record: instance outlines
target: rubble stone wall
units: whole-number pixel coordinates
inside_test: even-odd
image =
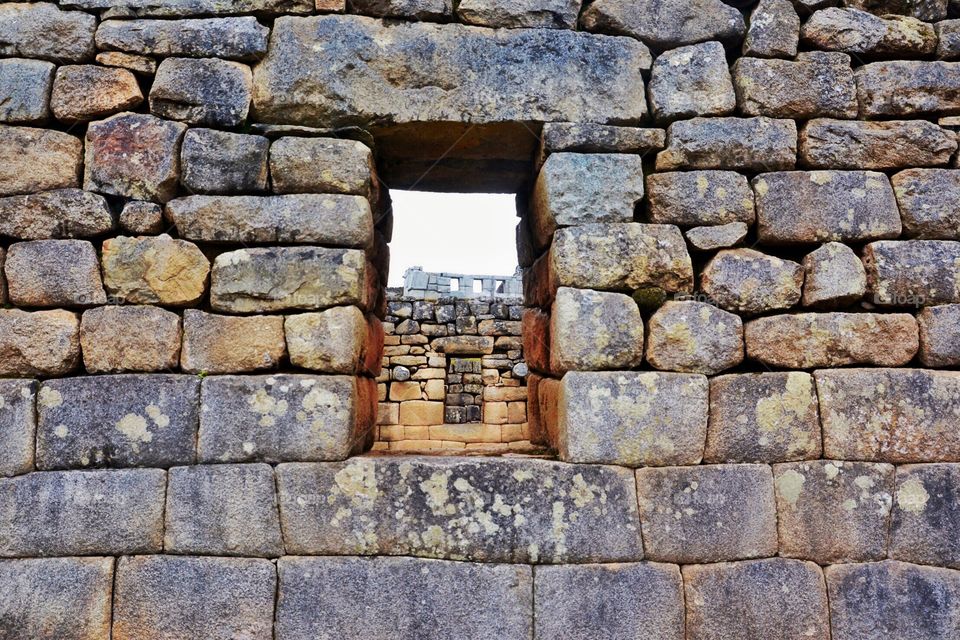
[[[0,3],[0,550],[0,639],[500,639],[946,640],[960,637],[960,168],[956,130],[960,113],[960,6],[951,0],[315,0],[63,0]],[[374,452],[386,320],[401,317],[386,299],[391,188],[516,192],[519,205],[518,254],[523,276],[528,438],[556,456],[399,456]]]

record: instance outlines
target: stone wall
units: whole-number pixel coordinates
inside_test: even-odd
[[[960,7],[946,0],[593,0],[351,0],[65,0],[0,5],[0,343],[0,637],[7,639],[555,639],[564,638],[942,640],[960,637],[960,431],[960,242],[957,126],[960,113]],[[523,270],[528,437],[557,456],[395,456],[373,453],[391,235],[390,187],[519,194],[518,256]]]

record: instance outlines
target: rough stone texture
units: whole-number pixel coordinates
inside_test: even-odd
[[[737,365],[743,360],[743,330],[741,318],[707,303],[689,301],[673,302],[664,305],[649,319],[647,351],[647,360],[656,369],[711,375]]]
[[[769,244],[813,243],[827,241],[858,242],[897,237],[901,230],[900,218],[894,194],[888,178],[880,173],[868,171],[793,171],[760,174],[752,182],[756,197],[759,241]]]
[[[649,466],[697,464],[701,461],[707,427],[708,405],[707,379],[700,375],[651,372],[614,372],[588,373],[570,372],[561,381],[557,403],[557,449],[562,460],[575,463],[606,463],[624,466]]]
[[[94,37],[97,21],[96,16],[76,11],[61,11],[55,4],[48,2],[10,2],[0,5],[0,55],[47,59],[57,63],[84,61],[94,56]]]
[[[718,0],[641,0],[637,2],[626,2],[622,0],[599,0],[588,6],[582,17],[582,23],[586,30],[629,35],[662,50],[709,40],[736,41],[743,37],[746,29],[743,17],[737,10]]]
[[[161,206],[155,203],[142,201],[128,201],[124,206],[119,216],[119,227],[127,233],[135,235],[152,235],[161,233],[165,229],[166,224],[163,218],[163,210]]]
[[[326,245],[365,248],[373,245],[373,219],[368,201],[361,196],[339,195],[291,194],[274,196],[191,196],[170,201],[166,207],[166,215],[176,226],[180,236],[192,240],[208,242],[313,243]]]
[[[960,628],[960,574],[953,570],[918,566],[890,560],[876,563],[838,565],[825,568],[825,574],[829,595],[833,640],[860,640],[864,638],[886,637],[907,640],[936,640],[955,636]]]
[[[800,28],[800,19],[794,5],[788,0],[761,0],[750,15],[749,26],[744,42],[742,51],[744,55],[760,57],[794,58],[797,53]]]
[[[52,238],[86,238],[104,234],[114,229],[114,221],[108,203],[102,196],[77,189],[58,189],[34,194],[13,196],[0,198],[0,234],[22,240],[38,240]]]
[[[200,382],[196,377],[180,375],[131,375],[121,375],[72,378],[43,382],[38,393],[37,466],[41,469],[62,469],[92,467],[166,466],[193,463],[196,459],[194,448],[198,424]]]
[[[933,53],[937,46],[937,37],[933,26],[912,17],[889,15],[882,18],[865,11],[849,8],[826,8],[814,13],[803,26],[802,35],[804,42],[819,49],[872,56],[879,55],[891,55],[908,57],[923,56]]]
[[[836,242],[828,242],[804,257],[803,264],[805,275],[802,303],[804,307],[834,308],[841,307],[857,302],[866,294],[866,273],[862,263],[856,253],[846,245]]]
[[[684,226],[721,225],[737,221],[752,224],[754,220],[754,196],[746,177],[736,172],[724,171],[685,171],[653,174],[647,177],[647,212],[651,222]]]
[[[849,56],[841,53],[803,52],[794,60],[764,59],[747,57],[738,59],[732,68],[739,110],[746,115],[804,119],[816,117],[857,117],[857,99],[856,86]]]
[[[212,58],[167,58],[158,67],[149,97],[150,110],[155,115],[196,125],[205,125],[219,127],[232,127],[240,125],[246,120],[250,105],[252,85],[252,74],[249,67],[239,63]]]
[[[821,569],[815,563],[777,558],[759,560],[683,567],[686,610],[686,639],[691,640],[722,638],[726,640],[751,640],[757,638],[780,638],[787,640],[830,639],[827,589]]]
[[[73,371],[80,363],[79,318],[75,313],[63,310],[27,312],[16,309],[0,309],[0,373],[4,376],[61,376]]]
[[[71,123],[86,122],[136,108],[142,103],[144,98],[133,73],[124,69],[103,67],[92,65],[77,65],[58,68],[53,84],[50,106],[55,117],[62,122]]]
[[[211,278],[211,306],[214,310],[233,313],[264,312],[288,309],[321,309],[332,306],[354,304],[365,310],[370,296],[368,279],[372,276],[363,252],[355,249],[339,249],[315,247],[277,247],[245,249],[220,254],[214,262]]]
[[[716,116],[731,114],[737,105],[733,86],[723,47],[719,42],[707,42],[679,48],[665,52],[656,59],[652,67],[648,94],[653,115],[657,121],[666,121],[697,116]]]
[[[856,70],[857,87],[861,117],[889,116],[894,117],[928,115],[932,116],[960,114],[960,101],[956,98],[960,87],[960,67],[957,63],[934,61],[890,61],[866,64]]]
[[[592,223],[628,223],[634,220],[634,210],[644,193],[644,181],[641,156],[618,154],[578,154],[562,152],[549,155],[538,176],[532,195],[530,225],[534,241],[538,247],[548,246],[557,228]]]
[[[106,296],[101,281],[98,257],[91,242],[79,240],[39,240],[12,244],[8,249],[4,267],[8,296],[11,303],[21,306],[34,307],[86,306],[106,303]]]
[[[714,465],[707,466],[650,468],[636,470],[638,498],[646,557],[651,560],[680,563],[717,562],[775,555],[777,546],[776,517],[772,473],[767,465]]]
[[[7,560],[0,562],[0,581],[5,587],[5,596],[0,603],[0,626],[8,638],[16,639],[56,638],[60,640],[84,640],[110,637],[111,603],[114,560],[110,557]]]
[[[84,168],[84,189],[141,200],[164,202],[174,197],[180,172],[180,148],[186,125],[167,121],[145,114],[123,113],[89,125],[86,136],[86,150]]]
[[[353,374],[362,372],[378,376],[380,369],[380,357],[383,345],[383,324],[373,316],[365,317],[362,311],[352,306],[330,308],[322,312],[300,314],[287,316],[284,322],[284,330],[291,363],[295,366],[325,373]]]
[[[95,555],[115,555],[160,552],[162,547],[163,511],[166,472],[158,468],[76,472],[41,472],[0,480],[0,557]]]
[[[639,630],[657,640],[684,640],[684,617],[681,576],[676,566],[656,563],[623,563],[621,564],[549,566],[538,567],[535,572],[535,638],[559,640],[575,640],[600,634],[611,639],[636,637]]]
[[[701,286],[704,293],[718,306],[729,311],[745,315],[753,315],[769,311],[791,308],[800,300],[804,273],[800,264],[772,256],[750,249],[721,250],[707,263],[701,274]]]
[[[802,372],[734,374],[715,377],[710,380],[710,417],[703,460],[708,463],[759,462],[768,463],[818,458],[821,453],[821,437],[817,397],[812,376]]]
[[[952,533],[960,523],[960,509],[955,498],[960,482],[960,466],[953,464],[902,465],[897,469],[896,486],[890,532],[889,558],[911,562],[956,568],[960,567],[960,545],[957,538]]]
[[[228,556],[250,556],[273,557],[284,555],[272,466],[264,464],[245,465],[207,465],[170,468],[166,500],[164,549],[166,553]]]
[[[919,328],[920,348],[919,359],[924,366],[933,367],[955,366],[960,364],[960,305],[950,304],[923,308],[917,316]]]
[[[656,156],[656,171],[667,171],[679,169],[720,169],[752,171],[792,170],[796,163],[797,141],[796,124],[791,120],[777,120],[763,117],[751,118],[698,118],[672,123],[668,130],[668,147]]]
[[[351,0],[351,10],[357,13],[374,17],[379,17],[405,19],[419,21],[447,21],[453,16],[453,3],[449,0]]]
[[[633,478],[629,470],[603,466],[577,466],[531,459],[490,458],[482,461],[460,458],[383,458],[373,457],[328,464],[281,464],[277,469],[285,547],[288,554],[349,555],[363,554],[406,555],[490,562],[556,563],[573,562],[614,562],[640,560],[642,551]]]
[[[183,346],[179,364],[185,373],[231,373],[248,372],[276,368],[286,353],[283,328],[283,318],[279,316],[261,316],[239,317],[216,315],[193,309],[186,309],[183,315]]]
[[[152,76],[156,73],[157,62],[152,58],[134,54],[128,54],[120,52],[103,52],[97,54],[96,59],[97,63],[104,66],[126,69],[142,76]]]
[[[275,193],[333,193],[369,196],[376,192],[373,155],[369,147],[357,141],[331,138],[313,138],[281,137],[273,142],[270,148],[270,167],[272,187]]]
[[[910,238],[960,240],[960,171],[947,169],[909,169],[895,174],[891,179],[900,210],[904,235]]]
[[[208,558],[161,556],[122,557],[118,562],[116,572],[112,636],[113,640],[135,640],[148,637],[157,640],[177,640],[183,638],[205,638],[209,640],[234,640],[240,638],[269,638],[271,634],[277,581],[275,568],[268,560],[249,558]]]
[[[223,18],[172,20],[106,20],[99,25],[96,34],[97,49],[165,57],[171,56],[232,59],[255,62],[266,54],[269,29],[259,24],[255,17],[229,17]]]
[[[831,458],[866,460],[899,463],[952,461],[960,457],[960,443],[953,417],[960,408],[960,378],[956,372],[936,371],[917,369],[849,369],[845,370],[814,372],[817,383],[824,438],[824,455]]]
[[[550,154],[563,151],[582,153],[628,153],[645,154],[661,150],[665,146],[666,138],[665,130],[659,129],[604,125],[592,123],[554,122],[544,124],[541,134],[541,145],[538,158],[538,166],[542,164],[543,159]]]
[[[936,32],[937,41],[936,52],[937,58],[945,60],[956,60],[960,55],[960,20],[953,19],[939,22],[934,25]]]
[[[523,638],[532,637],[533,579],[530,568],[522,565],[488,565],[408,558],[328,558],[284,557],[279,562],[280,589],[277,604],[277,637],[286,640],[305,640],[317,638],[363,638],[367,640],[419,640],[427,637],[436,640]]]
[[[456,13],[462,22],[469,24],[496,28],[500,27],[513,28],[552,28],[575,29],[581,4],[575,0],[464,0],[457,5]]]
[[[769,366],[792,369],[804,369],[850,365],[903,366],[910,362],[919,349],[917,324],[912,315],[903,313],[889,314],[833,312],[776,315],[753,320],[745,324],[746,357]]]
[[[280,17],[275,23],[269,53],[255,71],[253,107],[259,121],[320,126],[364,125],[373,122],[469,121],[475,123],[501,121],[570,121],[634,123],[644,119],[646,109],[640,72],[653,62],[646,47],[632,39],[610,38],[563,30],[504,30],[493,32],[464,26],[416,23],[388,26],[371,19],[353,16],[319,16],[307,18]],[[357,59],[373,60],[375,64],[355,65],[344,62]],[[495,103],[486,87],[498,86]],[[329,43],[319,51],[313,46],[317,40]],[[514,70],[517,59],[526,61]],[[296,96],[287,88],[297,86]],[[447,89],[438,95],[437,86]]]
[[[318,376],[279,374],[271,376],[219,376],[206,379],[203,383],[201,421],[198,447],[201,463],[263,461],[268,462],[341,460],[347,457],[372,422],[373,408],[369,390],[363,379],[346,376]]]
[[[874,242],[864,246],[863,261],[866,270],[869,298],[874,304],[890,306],[926,306],[947,303],[960,302],[960,274],[956,266],[960,261],[960,242],[933,240],[911,240]]]
[[[11,58],[0,60],[0,123],[19,124],[40,124],[47,120],[49,113],[49,98],[52,80],[55,67],[52,63],[35,60]]]
[[[819,119],[808,122],[801,130],[799,139],[801,160],[806,166],[815,168],[862,169],[876,169],[880,170],[943,165],[947,164],[957,149],[956,134],[927,121],[899,121],[867,122]]]
[[[216,15],[246,13],[255,13],[268,17],[283,13],[302,14],[312,12],[315,3],[311,0],[231,0],[227,3],[222,0],[60,0],[65,4],[86,10],[118,7],[123,9],[122,15],[141,17],[172,17],[202,15]]]
[[[887,536],[894,485],[894,466],[887,464],[817,460],[774,465],[781,556],[806,559],[822,564],[871,561],[886,558]]]
[[[83,158],[83,142],[74,136],[56,131],[25,127],[14,127],[0,124],[0,138],[5,142],[0,147],[0,196],[34,193],[42,191],[80,187],[79,177]],[[0,5],[0,11],[7,5]]]
[[[842,0],[843,6],[869,11],[879,15],[890,14],[897,14],[911,16],[920,20],[934,22],[947,17],[949,0]]]
[[[493,352],[495,342],[493,337],[487,336],[478,336],[465,335],[453,337],[440,338],[433,341],[432,346],[439,352],[448,355],[487,355]]]
[[[190,193],[209,194],[224,194],[267,191],[268,174],[267,161],[270,144],[267,137],[223,132],[211,129],[193,129],[188,130],[183,140],[181,153],[182,173],[181,182]]]
[[[27,379],[0,380],[0,477],[22,474],[33,470],[34,462],[34,448],[36,421],[34,407],[37,385],[35,381]],[[0,612],[0,622],[4,615]]]
[[[135,237],[118,236],[103,242],[101,258],[104,284],[110,296],[126,303],[141,304],[159,304],[173,306],[187,306],[195,304],[203,297],[210,268],[209,261],[196,245],[164,234],[156,237],[143,236]]]
[[[550,370],[558,375],[571,370],[584,371],[614,369],[629,369],[639,365],[642,360],[644,339],[643,322],[637,304],[628,295],[562,287],[557,291],[551,310],[550,325],[551,341]]]
[[[721,249],[734,247],[742,243],[748,234],[749,228],[745,222],[733,222],[716,226],[703,226],[690,229],[684,233],[689,245],[694,249],[701,251],[713,251]]]
[[[81,319],[80,336],[84,365],[88,373],[107,373],[169,371],[175,370],[179,364],[182,333],[180,319],[177,314],[153,306],[106,306],[85,311]]]

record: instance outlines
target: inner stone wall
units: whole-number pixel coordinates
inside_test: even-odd
[[[555,639],[564,638],[942,640],[960,637],[960,431],[960,237],[958,6],[946,0],[703,0],[464,0],[457,5],[441,0],[66,0],[0,4],[0,479],[0,637],[7,639]],[[516,192],[521,210],[517,250],[524,273],[523,358],[527,365],[527,436],[555,456],[411,456],[372,454],[388,315],[390,188]]]

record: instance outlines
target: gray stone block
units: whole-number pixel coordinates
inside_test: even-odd
[[[723,45],[719,42],[713,41],[681,47],[663,52],[655,60],[651,70],[648,97],[654,118],[659,122],[699,116],[721,116],[730,114],[736,109],[737,101]]]
[[[960,302],[960,242],[943,240],[912,240],[902,241],[891,240],[870,243],[863,248],[863,262],[867,273],[868,298],[872,303],[883,306],[912,306],[917,307]]]
[[[246,120],[251,100],[252,74],[248,66],[240,63],[212,58],[193,59],[189,58],[166,58],[158,67],[149,95],[150,110],[154,115],[191,124],[225,128],[238,126]]]
[[[719,225],[737,221],[752,224],[755,218],[753,192],[746,177],[736,172],[705,170],[693,171],[654,173],[647,177],[648,204],[647,212],[651,222],[684,226]]]
[[[116,555],[142,553],[158,553],[162,550],[164,495],[167,473],[159,469],[39,472],[13,478],[0,479],[0,557],[91,555]]]
[[[0,122],[15,124],[42,124],[49,116],[49,100],[55,66],[49,62],[14,58],[0,60]]]
[[[960,84],[960,64],[950,62],[906,60],[875,62],[860,66],[856,71],[856,78],[861,117],[929,116],[952,115],[957,112],[956,92]]]
[[[797,128],[795,122],[789,119],[720,117],[716,118],[696,118],[675,122],[668,127],[668,147],[656,156],[656,171],[668,171],[680,169],[716,169],[754,171],[789,170],[795,168],[797,152]]]
[[[643,357],[644,335],[643,321],[637,305],[629,296],[618,293],[560,287],[557,291],[551,310],[550,323],[551,344],[550,359],[550,370],[559,376],[568,371],[583,371],[617,369],[630,369],[640,365]],[[522,333],[518,329],[514,334]]]
[[[270,144],[268,139],[262,136],[224,132],[212,129],[192,128],[185,134],[181,148],[182,184],[190,194],[226,194],[263,191],[267,189],[268,174],[267,161]],[[221,214],[205,222],[221,234],[238,233],[243,231],[232,226],[237,224],[236,219],[224,219],[229,213],[229,205],[239,203],[233,200],[202,199],[177,199],[167,204],[167,214],[176,225],[179,208],[188,202],[221,203],[227,211],[213,212]],[[217,237],[207,238],[186,234],[181,230],[181,237],[200,240],[227,240],[233,238]]]
[[[63,11],[52,2],[22,3],[17,2],[0,4],[0,55],[47,59],[59,63],[84,61],[94,56],[94,34],[97,23],[96,16],[77,11]]]
[[[23,240],[41,240],[55,238],[87,238],[106,234],[114,229],[114,221],[108,202],[100,195],[78,189],[58,189],[38,193],[0,198],[0,234]]]
[[[35,400],[38,384],[35,380],[21,379],[0,380],[0,476],[11,476],[26,473],[34,469],[34,443],[36,427]]]
[[[660,49],[667,49],[708,40],[720,40],[726,42],[738,41],[745,32],[744,18],[739,11],[719,0],[642,0],[638,1],[612,0],[601,0],[590,5],[582,16],[583,25],[588,30],[632,36]]]
[[[947,304],[929,307],[925,307],[917,316],[919,328],[920,348],[919,360],[927,367],[955,366],[960,364],[960,304]]]
[[[900,466],[897,470],[896,485],[891,524],[889,558],[922,564],[943,566],[955,569],[960,568],[960,538],[955,534],[960,528],[960,504],[957,499],[960,489],[960,464],[920,464]]]
[[[193,463],[196,459],[195,446],[198,424],[200,379],[192,376],[171,374],[130,374],[71,378],[43,382],[38,394],[37,465],[39,469],[58,469],[92,467],[168,466]]]
[[[164,549],[166,553],[229,556],[248,556],[277,557],[283,553],[273,469],[265,464],[244,465],[207,465],[172,468],[169,473],[166,501]]]
[[[360,142],[346,139],[283,137],[272,142],[270,149],[270,169],[273,191],[277,193],[320,193],[360,195],[367,197],[375,196],[377,191],[373,154],[370,148]]]
[[[193,57],[205,57],[254,61],[266,54],[269,29],[260,24],[254,16],[201,19],[169,20],[105,20],[99,26],[96,33],[96,43],[99,50],[113,50],[136,54],[164,57],[174,56]]]
[[[89,306],[106,303],[107,299],[101,279],[99,259],[92,244],[84,240],[38,240],[12,244],[8,249],[4,269],[10,302],[23,307],[58,307]]]
[[[530,638],[532,630],[533,585],[530,566],[478,564],[408,558],[324,558],[284,557],[278,563],[280,586],[277,608],[276,640],[313,640],[317,638],[354,638],[368,640],[463,640],[492,640]]]
[[[911,238],[955,240],[960,238],[960,171],[953,169],[921,169],[904,170],[892,176],[891,181],[901,213],[904,235]]]
[[[732,67],[733,83],[736,88],[737,103],[742,113],[749,116],[765,116],[781,118],[807,119],[818,117],[852,118],[857,116],[857,102],[856,85],[849,54],[813,51],[799,53],[794,60],[768,59],[744,57],[737,60]]]
[[[482,461],[468,458],[395,458],[367,457],[341,463],[285,464],[277,467],[281,506],[281,521],[288,554],[354,555],[359,554],[406,555],[487,562],[545,563],[629,561],[642,559],[634,483],[629,470],[612,467],[573,465],[530,459],[490,458]]]
[[[654,368],[662,370],[711,375],[741,364],[744,352],[743,325],[740,317],[710,304],[696,301],[670,301],[663,305],[651,317],[648,323],[647,360]]]

